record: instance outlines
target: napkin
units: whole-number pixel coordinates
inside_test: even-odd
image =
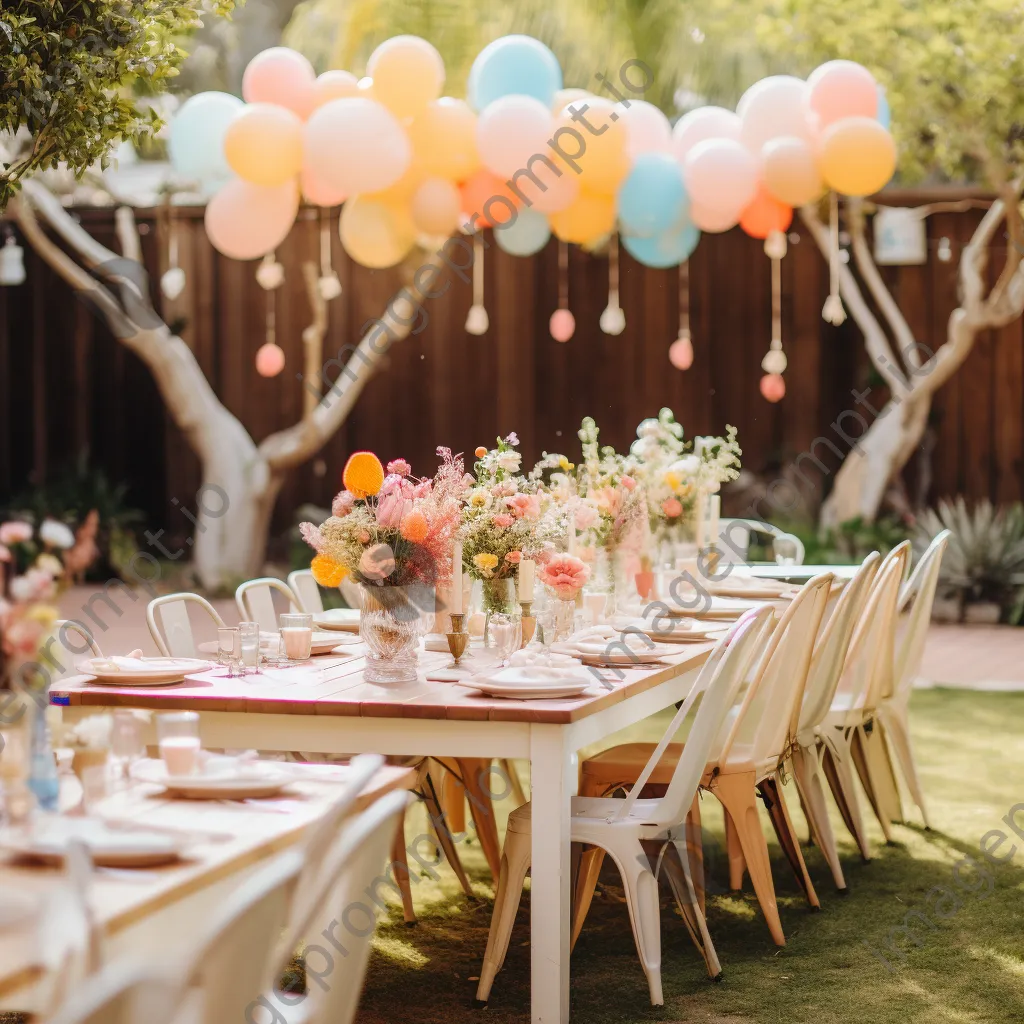
[[[575,666],[575,660],[570,656],[564,653],[556,653],[560,645],[554,644],[549,658],[543,650],[525,648],[515,652],[509,658],[509,667],[535,666],[548,667],[553,666],[567,668]]]
[[[524,666],[511,666],[487,675],[488,681],[510,685],[521,685],[525,687],[533,687],[547,683],[552,684],[589,681],[591,677],[579,666],[574,667],[531,665]]]

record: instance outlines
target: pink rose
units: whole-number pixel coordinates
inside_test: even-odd
[[[26,543],[32,539],[33,531],[31,524],[21,521],[10,521],[0,525],[0,543],[7,545],[22,543]]]
[[[661,508],[666,517],[671,518],[677,518],[682,514],[683,508],[679,500],[672,496],[661,503]]]
[[[617,516],[622,506],[622,491],[617,488],[608,486],[597,489],[591,496],[598,510],[611,517]]]
[[[561,600],[574,600],[590,577],[590,569],[580,558],[566,554],[560,554],[547,561],[541,568],[538,575],[541,582],[551,588]]]
[[[338,518],[342,518],[348,515],[352,510],[356,500],[354,495],[347,490],[342,490],[334,499],[332,503],[332,515]]]
[[[385,476],[384,480],[378,493],[378,497],[382,498],[387,495],[401,493],[406,482],[402,476],[392,473]]]
[[[512,564],[519,564],[522,559],[522,552],[518,550],[508,552],[505,556],[505,560]]]
[[[45,630],[43,624],[35,620],[25,618],[21,618],[12,623],[5,631],[4,640],[5,649],[10,655],[28,658],[35,654],[43,637]]]
[[[636,487],[636,480],[630,476],[624,475],[620,479],[621,484],[626,490],[631,491]]]
[[[580,504],[577,508],[575,514],[575,525],[578,530],[586,530],[595,524],[598,518],[598,513],[590,504]]]
[[[515,520],[513,516],[507,513],[500,513],[492,517],[492,522],[494,526],[501,528],[506,528],[512,525]]]
[[[401,458],[390,461],[387,465],[387,473],[394,474],[401,476],[408,476],[411,472],[411,466],[405,459]]]
[[[404,497],[399,493],[390,493],[379,499],[376,511],[376,518],[379,525],[386,528],[398,528],[402,520],[412,509],[412,501]]]
[[[504,481],[491,486],[491,494],[496,497],[508,497],[516,494],[516,485],[511,481]]]
[[[432,481],[428,479],[418,483],[413,487],[412,496],[413,498],[420,499],[429,496],[432,490]]]
[[[537,520],[540,515],[540,496],[535,494],[516,494],[504,500],[516,518],[524,518],[530,520]]]

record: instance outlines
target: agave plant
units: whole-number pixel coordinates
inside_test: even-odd
[[[918,519],[915,545],[924,548],[935,534],[948,528],[952,535],[941,568],[940,585],[944,591],[961,593],[967,601],[992,601],[1006,608],[1024,584],[1024,506],[1018,503],[996,509],[989,500],[979,501],[971,510],[961,496],[953,501],[941,500],[936,509],[925,510]]]

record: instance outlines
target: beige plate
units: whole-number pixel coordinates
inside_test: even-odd
[[[314,614],[314,625],[320,629],[351,632],[359,632],[360,612],[355,609],[331,609],[323,612]]]

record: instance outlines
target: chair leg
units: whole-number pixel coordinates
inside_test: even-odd
[[[788,812],[781,786],[776,776],[763,780],[760,786],[763,798],[781,847],[790,863],[798,883],[804,891],[811,908],[820,909],[820,904],[805,864],[798,837]]]
[[[400,890],[403,909],[404,922],[409,926],[417,925],[417,919],[412,901],[410,871],[408,866],[405,839],[404,816],[393,841],[391,856],[393,864],[393,873]]]
[[[597,846],[582,846],[576,873],[573,900],[571,942],[571,949],[574,947],[588,915],[605,857],[605,851]],[[580,783],[581,796],[588,797],[603,795],[606,791],[606,786],[584,775]]]
[[[475,896],[458,854],[452,834],[445,818],[437,791],[429,769],[429,761],[425,759],[420,770],[421,788],[428,813],[433,824],[442,851],[449,864],[455,872],[466,895],[471,898]]]
[[[869,734],[863,726],[858,726],[853,732],[851,748],[854,766],[873,812],[881,827],[886,843],[892,842],[891,824],[894,810],[896,819],[902,817],[897,793],[895,809],[892,803],[892,794],[894,786],[891,768],[878,759],[887,757],[883,746],[879,747],[884,741],[876,728]]]
[[[923,791],[917,771],[910,736],[906,708],[901,705],[891,705],[886,710],[884,718],[885,734],[899,763],[912,797],[920,810],[926,828],[931,828]]]
[[[719,774],[712,782],[712,790],[724,806],[726,813],[731,819],[753,886],[773,939],[778,946],[786,945],[776,900],[767,845],[761,826],[756,804],[755,777],[753,772]]]
[[[670,842],[663,863],[676,902],[691,938],[704,960],[710,977],[716,980],[721,974],[721,966],[706,923],[706,919],[695,884],[696,880],[691,875],[692,856],[688,848],[685,860],[681,856],[676,844]]]
[[[506,777],[511,790],[511,794],[516,803],[517,807],[524,805],[527,801],[522,782],[515,764],[512,759],[499,759],[499,766]]]
[[[495,903],[476,997],[479,1002],[487,1002],[496,975],[503,965],[509,945],[517,911],[521,900],[524,881],[530,864],[531,848],[531,838],[529,834],[510,832],[506,833],[506,839],[499,870]]]
[[[871,858],[871,852],[853,777],[851,743],[848,733],[840,733],[838,729],[824,749],[823,767],[828,782],[845,823],[858,845],[863,859],[868,862]]]
[[[700,807],[700,790],[695,794],[686,820],[686,845],[691,886],[694,890],[701,913],[706,915],[706,892],[703,851],[702,821]]]
[[[660,904],[657,880],[652,871],[649,860],[641,844],[634,840],[628,844],[630,848],[610,851],[619,869],[622,879],[638,954],[648,982],[651,1005],[660,1006],[664,1004],[661,975],[661,941]]]
[[[439,786],[439,797],[450,831],[454,834],[466,832],[466,795],[462,780],[458,776],[462,774],[461,767],[458,774],[454,771],[455,763],[447,760],[438,762],[443,766],[436,780]]]
[[[491,761],[487,759],[459,758],[458,763],[478,838],[491,871],[492,877],[496,878],[499,871],[501,850],[492,796],[487,783],[489,778]]]
[[[820,768],[816,751],[797,746],[792,757],[794,778],[814,841],[827,861],[837,888],[841,892],[847,892],[847,887],[840,862],[835,838],[830,821],[823,791]]]
[[[729,873],[729,887],[731,891],[738,892],[742,890],[746,864],[738,834],[730,816],[726,812],[724,819],[726,844]]]

